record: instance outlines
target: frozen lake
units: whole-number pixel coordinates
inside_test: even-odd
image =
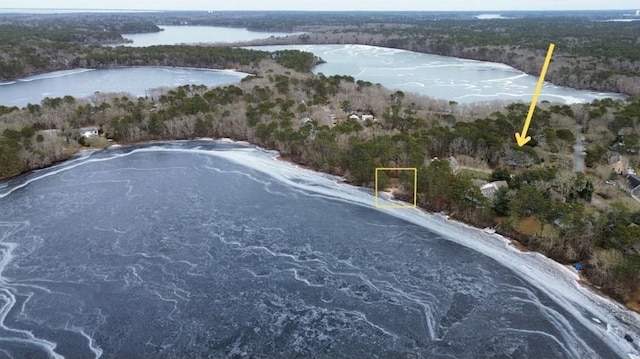
[[[416,93],[440,99],[462,103],[472,103],[498,100],[505,102],[530,102],[538,79],[503,64],[461,59],[365,45],[293,45],[279,46],[253,47],[262,50],[296,49],[311,52],[327,61],[313,69],[326,75],[350,75],[357,79],[379,83],[390,89]],[[209,86],[224,85],[240,81],[246,74],[200,69],[149,67],[132,67],[94,70],[80,69],[43,74],[7,83],[0,83],[0,105],[11,106],[23,106],[29,103],[39,103],[45,97],[60,97],[66,95],[85,97],[97,92],[124,92],[143,97],[149,89],[160,87],[174,87],[187,84],[203,84]],[[244,29],[202,26],[168,26],[160,33],[126,35],[135,41],[129,46],[146,46],[167,44],[246,41],[262,37],[288,35],[283,33],[258,33]],[[539,100],[569,104],[574,103],[587,103],[597,99],[607,98],[624,99],[626,95],[579,90],[545,83]]]
[[[281,357],[345,358],[367,357],[396,358],[622,358],[637,351],[621,337],[639,328],[628,328],[617,319],[637,320],[638,316],[575,285],[575,273],[535,253],[519,253],[503,239],[415,210],[377,210],[370,190],[340,184],[338,178],[302,169],[274,159],[274,153],[231,142],[192,141],[119,148],[93,153],[45,170],[34,172],[0,185],[0,353],[10,358],[214,357],[218,358]]]
[[[205,26],[159,26],[163,31],[154,33],[126,34],[121,35],[126,39],[132,40],[132,43],[121,44],[125,46],[143,47],[157,45],[191,44],[224,43],[248,41],[273,37],[285,37],[293,33],[267,32],[262,32],[252,31],[241,28],[236,28]]]
[[[269,46],[252,48],[270,51],[286,49],[295,49],[311,52],[328,62],[316,67],[314,71],[329,75],[350,75],[357,79],[379,83],[388,88],[417,93],[436,98],[465,103],[499,100],[513,102],[517,101],[530,102],[538,79],[504,64],[462,59],[458,58],[426,54],[395,49],[363,45],[296,45],[294,46]],[[613,93],[605,93],[573,89],[545,83],[542,90],[539,101],[548,101],[568,104],[590,102],[594,100],[609,97],[623,100],[624,95]]]
[[[38,104],[46,97],[61,97],[68,95],[78,98],[84,98],[92,95],[96,92],[109,93],[127,93],[137,97],[149,94],[151,89],[162,87],[175,87],[188,84],[202,84],[211,87],[235,83],[239,82],[246,74],[238,72],[187,68],[161,67],[128,67],[124,68],[100,69],[80,69],[47,73],[22,79],[7,83],[0,83],[0,105],[21,107],[31,103]]]

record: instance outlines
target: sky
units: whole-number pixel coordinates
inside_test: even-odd
[[[445,0],[332,0],[311,1],[307,0],[253,0],[231,1],[200,0],[52,0],[1,0],[0,8],[44,8],[67,9],[111,9],[164,10],[329,10],[340,11],[344,10],[429,11],[483,11],[528,10],[573,10],[640,9],[640,2],[636,0]]]

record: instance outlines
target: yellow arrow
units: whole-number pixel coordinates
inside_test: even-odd
[[[530,141],[531,137],[526,135],[527,134],[531,121],[542,87],[544,80],[552,55],[555,45],[551,43],[548,50],[537,85],[535,89],[533,97],[523,129],[521,133],[516,133],[515,135],[517,143],[521,147]]]

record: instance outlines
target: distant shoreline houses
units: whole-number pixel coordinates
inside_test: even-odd
[[[350,111],[346,118],[339,118],[334,115],[331,116],[330,121],[334,127],[335,126],[350,120],[354,120],[360,123],[370,121],[375,122],[377,120],[372,112],[368,111],[359,110]]]
[[[98,137],[99,135],[99,129],[96,127],[84,127],[79,129],[80,138],[81,137],[89,138]]]

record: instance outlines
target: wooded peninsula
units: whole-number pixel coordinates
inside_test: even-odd
[[[524,72],[538,76],[540,69],[540,58],[544,56],[550,42],[558,45],[547,79],[555,84],[575,88],[640,95],[640,21],[607,21],[607,12],[576,12],[506,13],[499,19],[478,19],[468,13],[405,12],[158,12],[154,13],[78,14],[32,14],[0,15],[0,80],[10,80],[36,73],[73,68],[82,65],[96,68],[122,65],[113,57],[103,57],[106,49],[87,45],[124,43],[123,33],[160,32],[163,25],[204,25],[248,28],[252,30],[304,32],[306,34],[248,42],[244,45],[314,44],[364,44],[478,60],[504,63]]]
[[[417,17],[410,22],[404,14],[375,15],[380,19],[353,17],[346,26],[346,18],[332,17],[322,24],[319,16],[283,14],[289,21],[284,29],[279,17],[250,14],[241,23],[209,14],[152,14],[143,20],[131,15],[29,15],[0,18],[0,77],[4,80],[47,71],[84,67],[90,68],[151,65],[235,69],[252,74],[237,84],[212,89],[198,84],[159,90],[139,99],[119,94],[95,94],[87,99],[49,98],[23,108],[0,106],[0,178],[8,178],[70,158],[73,153],[86,147],[105,148],[114,143],[131,144],[144,141],[228,137],[278,151],[286,158],[319,171],[339,175],[356,185],[373,187],[376,167],[418,167],[418,184],[401,172],[382,172],[378,184],[380,188],[396,188],[398,198],[410,199],[416,184],[419,206],[480,227],[489,227],[565,264],[582,263],[585,280],[635,310],[640,310],[640,205],[629,184],[636,178],[628,171],[640,165],[640,99],[638,90],[640,58],[638,46],[638,25],[549,18],[502,22],[455,19],[436,21]],[[305,30],[308,34],[268,42],[345,43],[364,43],[507,63],[531,73],[538,71],[549,41],[571,43],[558,55],[549,79],[568,86],[622,92],[631,95],[627,100],[597,100],[588,104],[562,105],[543,102],[537,107],[530,131],[535,138],[522,148],[515,144],[514,133],[520,131],[529,106],[523,103],[467,105],[392,90],[348,76],[326,76],[310,72],[319,60],[311,54],[297,51],[266,52],[219,46],[155,46],[146,48],[108,47],[100,44],[122,41],[121,33],[158,31],[158,25],[189,20],[191,24],[246,26],[274,30]],[[573,171],[574,147],[579,143],[586,147],[585,173]],[[88,138],[80,135],[80,127],[97,126],[100,136]],[[596,29],[586,41],[585,28]],[[483,191],[493,183],[495,191]]]

